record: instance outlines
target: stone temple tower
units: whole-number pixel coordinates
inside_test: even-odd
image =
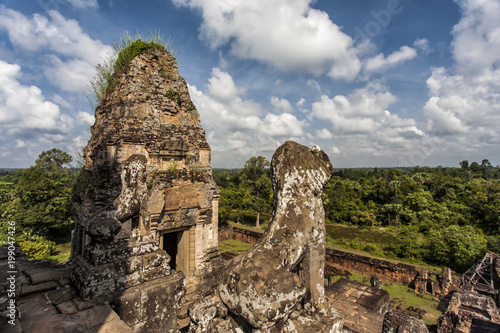
[[[111,84],[102,102],[95,110],[96,121],[91,130],[91,138],[84,150],[84,166],[74,192],[75,228],[73,232],[71,261],[73,268],[72,281],[83,299],[91,299],[113,294],[114,301],[122,311],[119,315],[132,327],[147,327],[148,331],[154,332],[154,320],[160,320],[158,313],[151,314],[155,319],[148,319],[148,313],[131,313],[147,311],[147,304],[142,304],[139,311],[131,311],[128,322],[126,305],[129,301],[146,302],[154,295],[171,295],[173,304],[184,292],[185,277],[199,274],[209,268],[211,261],[218,255],[218,205],[219,191],[212,177],[209,146],[196,109],[190,98],[186,82],[179,74],[175,57],[161,47],[146,47],[119,71],[115,71]],[[167,306],[168,316],[175,317],[177,312]],[[160,286],[154,291],[145,287],[152,284]],[[142,41],[136,41],[131,47],[141,46]],[[164,330],[168,323],[158,323]]]

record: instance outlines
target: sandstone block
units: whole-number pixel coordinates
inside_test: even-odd
[[[403,313],[395,312],[390,311],[385,315],[383,324],[382,333],[391,333],[395,332],[406,333],[427,333],[429,332],[425,323],[421,320]]]
[[[310,149],[289,140],[274,153],[271,165],[274,198],[273,217],[266,231],[257,244],[247,251],[226,263],[218,289],[221,298],[231,312],[240,315],[255,328],[268,329],[278,324],[282,326],[284,322],[296,306],[304,299],[306,309],[311,315],[321,310],[324,303],[325,226],[322,196],[323,189],[333,173],[333,168],[326,154],[316,146]],[[304,280],[292,272],[302,262]]]

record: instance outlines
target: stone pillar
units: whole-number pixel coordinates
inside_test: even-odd
[[[324,286],[325,249],[324,242],[319,242],[307,251],[302,262],[303,270],[303,277],[307,291],[304,300],[306,310],[314,312],[321,308],[325,301]],[[324,232],[322,236],[317,236],[320,238],[324,238]]]

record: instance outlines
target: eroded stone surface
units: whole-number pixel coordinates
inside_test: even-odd
[[[282,326],[296,306],[304,299],[307,313],[316,313],[324,310],[324,281],[325,229],[322,196],[323,189],[333,173],[333,168],[326,154],[316,146],[310,149],[294,142],[289,141],[276,150],[271,163],[274,198],[274,207],[273,216],[265,233],[256,245],[246,252],[230,260],[226,265],[218,288],[221,299],[232,312],[241,316],[255,328],[266,330],[278,324]],[[303,278],[293,272],[300,262],[303,266]]]
[[[498,308],[492,298],[474,293],[466,292],[457,293],[453,295],[446,311],[438,320],[439,332],[443,333],[454,332],[470,332],[473,319],[474,320],[479,320],[496,324],[500,324],[500,313]]]
[[[429,332],[425,323],[421,320],[403,313],[395,312],[389,311],[391,312],[387,312],[384,318],[383,327],[381,333],[427,333]]]

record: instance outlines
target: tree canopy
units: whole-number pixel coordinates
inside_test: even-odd
[[[383,229],[395,235],[395,241],[383,252],[385,256],[446,266],[461,271],[471,266],[487,249],[496,252],[500,252],[500,168],[492,166],[486,158],[481,163],[464,161],[458,163],[461,168],[435,168],[421,167],[393,169],[380,168],[354,169],[338,169],[324,190],[323,199],[325,210],[325,217],[328,224],[341,224],[356,227],[360,229]],[[214,170],[214,176],[221,189],[220,220],[224,222],[232,216],[237,218],[245,211],[253,211],[255,216],[259,210],[256,194],[266,202],[262,209],[267,213],[271,212],[271,186],[264,158],[254,157],[249,159],[242,170]],[[260,184],[266,184],[261,189]]]
[[[75,179],[75,172],[67,166],[72,160],[71,155],[58,149],[53,149],[41,153],[33,166],[27,169],[18,171],[17,176],[17,182],[9,192],[9,200],[4,200],[0,207],[2,221],[15,221],[17,230],[29,230],[37,234],[51,238],[56,238],[65,233],[69,233],[72,227],[73,217],[71,206],[72,189]]]

